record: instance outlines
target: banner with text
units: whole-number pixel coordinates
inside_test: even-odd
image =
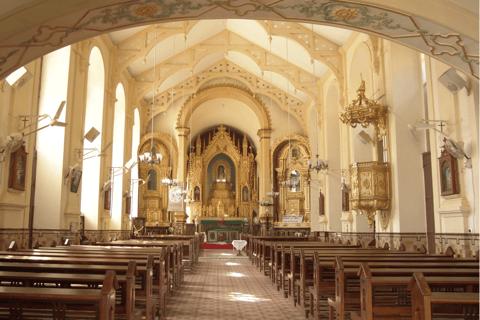
[[[183,182],[178,182],[178,186],[173,187],[169,187],[169,192],[168,190],[169,195],[167,211],[184,211],[184,198],[182,194],[180,193],[183,189]]]
[[[301,215],[297,215],[293,216],[283,216],[282,223],[302,223],[304,217]]]

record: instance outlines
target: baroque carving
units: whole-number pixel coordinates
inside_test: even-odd
[[[350,172],[352,184],[352,190],[350,204],[352,209],[365,215],[370,227],[372,227],[377,210],[388,210],[390,202],[389,194],[390,182],[389,163],[374,161],[372,162],[361,162],[350,164]],[[388,217],[386,212],[382,211],[381,223],[384,230],[388,225]]]

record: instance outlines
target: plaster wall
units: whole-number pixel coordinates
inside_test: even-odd
[[[423,90],[421,64],[419,53],[391,42],[387,53],[389,57],[387,70],[390,70],[387,79],[387,106],[392,110],[388,115],[390,138],[392,191],[391,196],[391,212],[395,212],[392,222],[394,232],[425,232],[425,200],[422,157],[420,147],[420,141],[416,140],[407,126],[424,117],[423,107]]]

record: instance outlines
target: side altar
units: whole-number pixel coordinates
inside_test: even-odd
[[[207,242],[225,242],[230,243],[234,240],[240,240],[240,234],[243,230],[242,229],[244,223],[242,219],[233,217],[220,218],[218,217],[199,217],[197,218],[200,228],[200,232],[204,232],[207,236]]]

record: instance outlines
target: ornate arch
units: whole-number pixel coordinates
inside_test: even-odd
[[[254,112],[258,120],[261,125],[261,129],[271,129],[271,119],[268,110],[262,100],[254,93],[250,90],[236,85],[228,84],[217,84],[215,85],[207,86],[198,90],[195,94],[191,95],[185,102],[179,112],[176,125],[178,127],[186,127],[194,110],[204,103],[210,100],[220,98],[230,98],[235,99],[244,103]]]
[[[172,160],[172,172],[173,178],[176,178],[178,162],[178,147],[175,141],[172,141],[170,135],[162,132],[154,132],[152,133],[148,133],[141,137],[137,151],[137,156],[147,151],[150,147],[150,141],[153,134],[154,147],[158,147],[157,151],[159,151],[166,159],[166,155],[170,155],[170,150],[169,146],[171,146]],[[162,163],[164,161],[162,158]]]
[[[329,25],[369,33],[416,48],[462,70],[478,79],[478,16],[473,13],[469,14],[460,6],[426,0],[418,6],[414,1],[390,2],[387,7],[381,0],[342,2],[322,0],[301,3],[291,0],[282,0],[267,4],[244,1],[199,1],[191,2],[142,0],[144,1],[106,0],[99,2],[86,2],[82,0],[71,0],[71,6],[58,8],[59,1],[32,1],[22,6],[21,10],[13,9],[1,16],[5,24],[0,30],[3,36],[0,42],[0,78],[4,78],[15,69],[43,55],[68,45],[92,36],[130,27],[173,20],[209,19],[215,15],[211,12],[222,12],[217,18],[253,18],[269,20],[290,20]],[[427,10],[432,6],[437,10]],[[447,17],[439,22],[440,17]]]

